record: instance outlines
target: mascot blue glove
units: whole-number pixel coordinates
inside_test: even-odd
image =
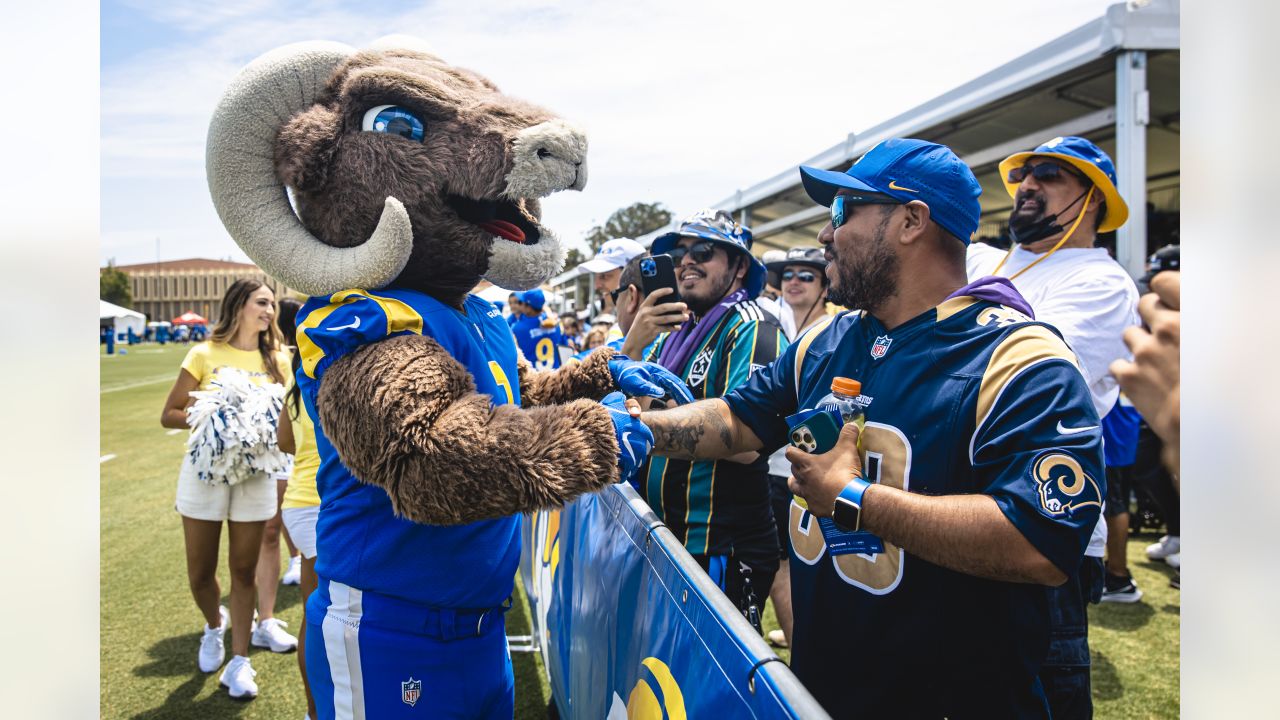
[[[632,396],[662,397],[668,395],[679,404],[692,403],[694,398],[683,380],[660,365],[632,360],[624,355],[616,355],[607,364],[615,383],[624,394]]]
[[[622,392],[615,391],[605,396],[600,402],[609,410],[613,422],[619,447],[619,459],[620,481],[634,484],[634,478],[640,466],[646,458],[653,445],[653,435],[649,428],[637,418],[631,416],[625,405],[626,398]]]

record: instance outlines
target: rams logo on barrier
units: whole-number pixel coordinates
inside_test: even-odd
[[[1062,452],[1049,451],[1040,455],[1033,463],[1032,474],[1037,486],[1042,509],[1051,517],[1059,517],[1073,514],[1088,506],[1101,506],[1101,495],[1097,483],[1085,473],[1076,459]]]
[[[631,692],[626,705],[628,720],[687,720],[682,691],[667,665],[655,657],[647,657],[642,662],[641,676]]]

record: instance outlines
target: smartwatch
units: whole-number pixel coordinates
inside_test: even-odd
[[[856,476],[844,487],[835,500],[832,521],[847,531],[856,532],[861,529],[860,518],[864,494],[870,484],[860,476]]]

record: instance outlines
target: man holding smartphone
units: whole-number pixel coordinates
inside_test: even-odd
[[[787,442],[789,429],[783,418],[816,405],[838,376],[859,380],[866,410],[864,429],[848,423],[831,451],[812,455],[790,447],[791,491],[805,500],[790,507],[791,573],[794,625],[792,669],[823,707],[835,717],[1049,717],[1049,706],[1037,675],[1050,639],[1046,587],[1060,585],[1079,565],[1105,494],[1100,424],[1073,353],[1053,329],[1030,318],[1026,302],[1006,279],[991,278],[967,285],[964,251],[979,222],[981,189],[971,170],[946,146],[914,139],[890,139],[875,146],[844,173],[802,166],[803,185],[813,201],[831,208],[831,220],[817,236],[825,251],[832,302],[854,308],[808,330],[773,363],[726,396],[641,415],[655,438],[653,465],[771,450]],[[818,525],[823,516],[849,531],[867,530],[883,540],[883,552],[871,554],[828,547]]]
[[[660,364],[685,380],[695,398],[717,398],[744,384],[753,372],[771,363],[786,345],[786,338],[774,317],[762,310],[755,300],[764,286],[766,267],[750,253],[751,233],[722,211],[703,210],[682,221],[677,230],[655,238],[651,249],[655,256],[668,255],[673,261],[679,296],[692,316],[676,330],[659,336],[644,359]],[[639,475],[638,491],[737,607],[757,625],[778,566],[777,536],[769,502],[767,459],[754,451],[727,457],[697,461],[655,457]],[[654,316],[674,320],[673,313],[653,312]]]

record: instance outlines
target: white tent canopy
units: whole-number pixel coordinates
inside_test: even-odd
[[[100,326],[112,326],[114,334],[118,337],[122,334],[127,334],[130,328],[138,337],[143,334],[146,321],[144,314],[110,303],[104,300],[100,300]]]

